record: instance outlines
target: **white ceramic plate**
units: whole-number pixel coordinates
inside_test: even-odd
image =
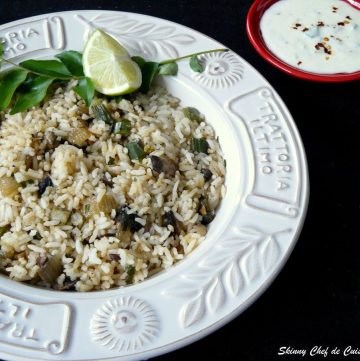
[[[133,360],[144,359],[170,351],[194,341],[217,329],[235,317],[257,298],[271,282],[287,260],[301,229],[307,207],[308,191],[308,175],[303,147],[291,115],[271,85],[245,61],[233,52],[203,55],[206,71],[201,74],[192,72],[187,61],[181,62],[179,76],[165,78],[166,85],[172,93],[182,99],[184,105],[196,106],[216,130],[227,162],[226,186],[227,193],[202,245],[183,261],[168,270],[138,285],[103,292],[83,293],[58,292],[27,286],[2,276],[0,288],[0,356],[7,360]],[[131,13],[100,11],[76,11],[37,16],[0,26],[0,38],[6,40],[7,56],[17,61],[26,59],[50,57],[64,49],[81,50],[91,28],[102,28],[119,39],[133,55],[141,55],[148,59],[159,60],[223,46],[209,37],[183,26],[162,19]]]

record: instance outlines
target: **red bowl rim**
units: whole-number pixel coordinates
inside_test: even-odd
[[[248,13],[246,25],[247,33],[250,41],[258,53],[267,61],[279,69],[292,76],[307,80],[318,82],[330,82],[334,83],[339,82],[348,82],[360,79],[360,71],[346,74],[338,73],[340,74],[322,74],[312,73],[300,70],[284,62],[275,56],[267,47],[261,36],[259,21],[255,21],[255,14],[259,4],[264,0],[255,0],[251,6]],[[269,4],[270,7],[273,4]]]

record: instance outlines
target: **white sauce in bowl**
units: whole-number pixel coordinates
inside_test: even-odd
[[[323,74],[350,73],[360,70],[360,11],[341,0],[280,0],[265,11],[260,23],[260,27],[264,41],[271,52],[283,61],[294,67],[310,72]]]

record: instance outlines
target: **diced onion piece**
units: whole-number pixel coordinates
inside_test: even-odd
[[[71,212],[60,209],[53,209],[51,213],[51,218],[52,220],[56,220],[60,221],[61,224],[66,224],[70,216],[70,213]]]
[[[110,195],[104,195],[99,203],[99,208],[100,212],[104,212],[106,214],[110,214],[112,210],[117,208],[117,204],[114,198]]]
[[[76,128],[71,130],[68,136],[68,141],[72,144],[79,146],[84,146],[86,142],[91,136],[91,132],[86,128]]]
[[[151,146],[153,145],[148,145],[148,144],[144,146],[144,152],[147,154],[149,154],[153,152],[154,150],[155,152],[155,147]]]
[[[49,284],[53,285],[55,284],[57,279],[60,275],[62,273],[62,269],[63,269],[61,257],[57,255],[53,256],[50,256],[44,264],[40,266],[38,273],[41,279],[45,282]]]
[[[14,194],[17,193],[19,186],[19,185],[14,178],[10,177],[3,177],[1,178],[0,179],[0,190],[2,195],[6,197]]]
[[[7,225],[6,225],[2,227],[0,227],[0,237],[1,237],[7,232],[10,230],[11,226],[9,224]]]
[[[129,245],[131,241],[132,232],[128,229],[124,231],[120,229],[120,226],[116,233],[116,237],[121,241],[123,245]]]
[[[99,204],[96,201],[96,197],[92,196],[92,197],[87,198],[83,205],[83,215],[88,218],[89,218],[100,212],[99,208]]]
[[[26,155],[25,160],[25,166],[26,170],[27,170],[33,167],[33,157],[29,155]]]

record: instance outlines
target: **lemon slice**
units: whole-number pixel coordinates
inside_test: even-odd
[[[112,37],[101,30],[96,30],[90,37],[85,46],[83,54],[83,65],[85,76],[91,78],[94,84],[96,90],[105,95],[119,95],[133,92],[141,86],[142,78],[141,71],[138,65],[132,61],[126,49]]]

